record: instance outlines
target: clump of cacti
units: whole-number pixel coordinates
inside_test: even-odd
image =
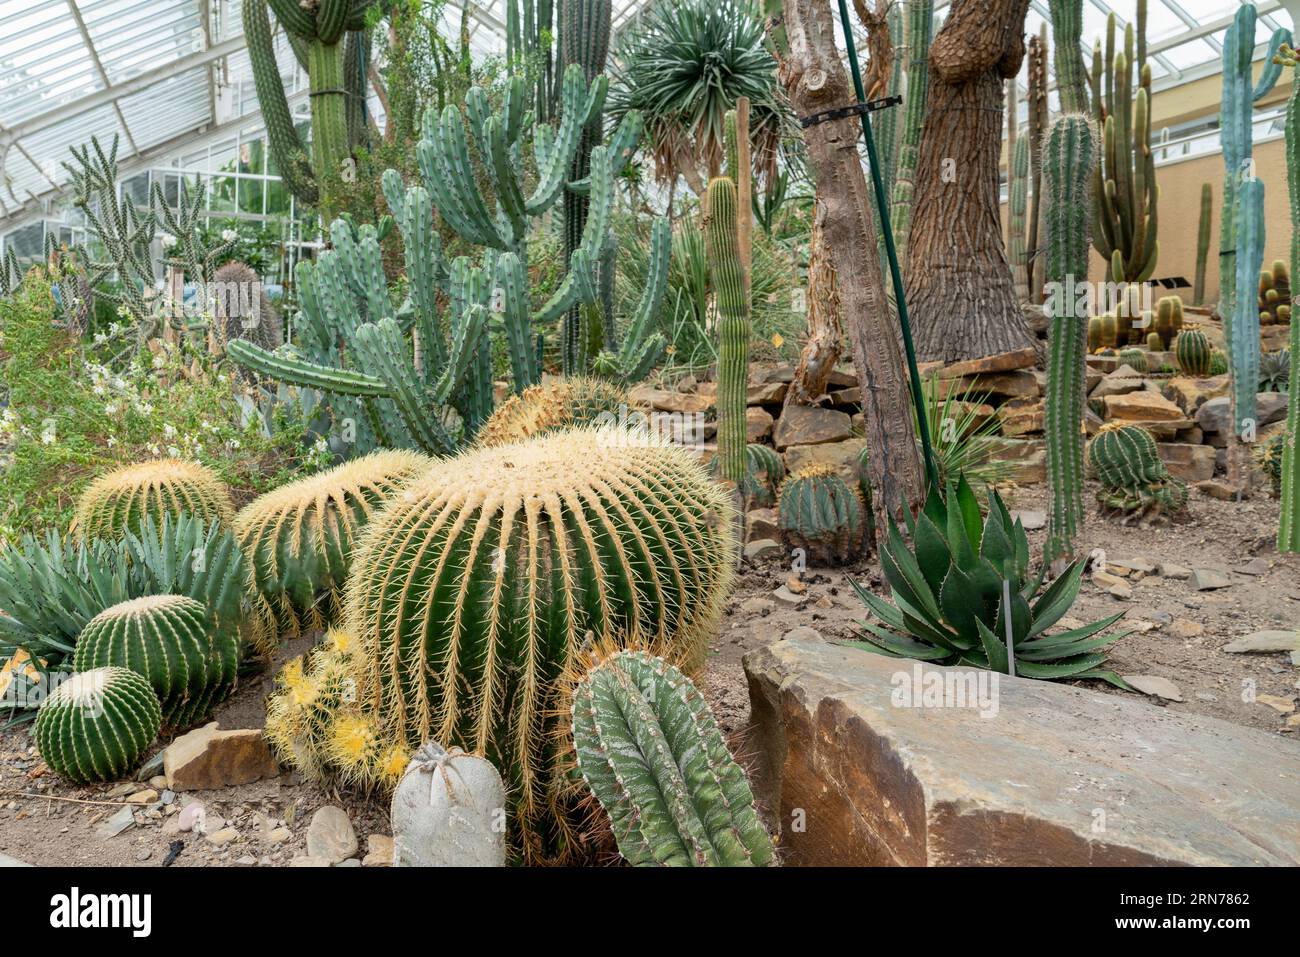
[[[1118,364],[1129,367],[1141,373],[1146,373],[1148,370],[1148,365],[1146,357],[1147,353],[1142,350],[1134,348],[1120,350]]]
[[[115,779],[130,770],[157,736],[162,720],[158,699],[147,680],[128,668],[104,667],[74,674],[58,686],[43,703],[37,714],[34,731],[37,748],[45,762],[58,774],[78,783]]]
[[[832,564],[848,562],[861,550],[864,538],[864,507],[859,491],[849,486],[833,466],[814,464],[793,473],[781,484],[778,508],[778,524],[786,545],[804,550],[810,562],[817,564]]]
[[[633,866],[766,866],[774,862],[773,844],[755,810],[753,795],[744,772],[729,753],[708,703],[689,678],[667,661],[641,651],[625,650],[603,656],[590,667],[574,687],[571,710],[573,735],[578,771],[608,816],[621,854]]]
[[[1102,485],[1096,496],[1104,510],[1123,514],[1128,518],[1176,514],[1185,507],[1188,495],[1187,487],[1169,474],[1159,455],[1155,441],[1150,432],[1140,426],[1120,423],[1107,423],[1088,444],[1088,461]]]
[[[1183,302],[1178,295],[1163,297],[1157,301],[1157,307],[1150,326],[1153,335],[1158,336],[1162,343],[1157,351],[1170,348],[1184,324]]]
[[[510,783],[513,813],[525,855],[534,858],[558,856],[572,849],[556,720],[561,677],[576,659],[588,633],[621,635],[677,662],[697,665],[729,591],[736,563],[734,512],[728,497],[687,450],[654,436],[611,429],[577,429],[542,436],[530,442],[475,450],[426,473],[372,523],[355,555],[347,592],[346,629],[357,637],[361,713],[377,718],[376,735],[415,748],[433,739],[486,755]]]
[[[638,410],[630,408],[629,396],[624,388],[597,377],[568,377],[529,387],[520,394],[511,396],[497,408],[484,424],[477,437],[477,443],[482,446],[494,446],[523,441],[539,435],[575,426],[613,424],[620,416],[631,420],[633,415],[644,416]],[[646,421],[642,417],[631,424],[639,425]]]
[[[721,477],[738,485],[743,482],[747,473],[746,438],[746,403],[748,352],[750,333],[750,303],[737,217],[750,211],[737,209],[737,186],[729,177],[717,177],[710,182],[707,194],[706,244],[719,312],[718,430],[718,453]]]
[[[1175,356],[1180,369],[1185,375],[1201,378],[1214,374],[1212,370],[1212,357],[1213,351],[1207,336],[1199,330],[1188,329],[1181,332],[1175,341],[1174,348]]]
[[[1045,278],[1061,291],[1050,304],[1048,360],[1045,405],[1045,424],[1051,510],[1048,550],[1053,558],[1072,555],[1074,537],[1082,521],[1083,431],[1086,372],[1085,333],[1078,304],[1071,290],[1087,276],[1090,225],[1087,202],[1098,152],[1097,135],[1085,117],[1071,114],[1057,119],[1048,132],[1042,160],[1045,175],[1047,256]],[[1094,322],[1113,317],[1097,317],[1089,322],[1087,337],[1092,339]],[[1113,346],[1115,337],[1113,324],[1106,331]]]
[[[1106,349],[1115,349],[1119,343],[1119,329],[1117,317],[1113,314],[1105,314],[1090,318],[1087,325],[1088,345],[1089,351],[1095,354],[1099,353]]]
[[[1275,260],[1272,264],[1271,269],[1260,273],[1258,302],[1261,325],[1284,324],[1290,322],[1291,306],[1291,290],[1289,280],[1289,273],[1286,263],[1281,260]]]
[[[186,513],[207,523],[215,521],[226,524],[233,518],[234,511],[228,487],[211,469],[195,463],[177,459],[161,459],[126,466],[98,477],[85,488],[78,500],[73,523],[73,530],[82,537],[113,539],[125,531],[138,535],[143,531],[145,518],[150,517],[158,525],[166,515],[174,519]]]
[[[252,501],[235,516],[233,528],[249,564],[248,576],[264,626],[282,637],[297,635],[301,630],[324,627],[336,619],[354,545],[362,529],[392,496],[433,464],[433,459],[412,451],[380,451],[283,486]]]
[[[164,725],[181,729],[204,717],[233,690],[239,659],[238,634],[230,627],[219,627],[203,604],[186,596],[165,594],[135,598],[109,607],[89,621],[78,637],[73,661],[76,672],[111,666],[131,669],[147,679],[158,697]]]

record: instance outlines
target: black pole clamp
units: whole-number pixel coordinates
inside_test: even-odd
[[[903,103],[903,98],[900,94],[863,102],[859,102],[852,105],[826,110],[800,118],[801,128],[806,128],[823,123],[861,115],[899,105]]]

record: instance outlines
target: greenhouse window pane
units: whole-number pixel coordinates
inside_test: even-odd
[[[1218,52],[1203,40],[1198,39],[1165,51],[1161,55],[1174,65],[1179,70],[1186,70],[1221,58]]]

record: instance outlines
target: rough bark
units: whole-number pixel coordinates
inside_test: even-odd
[[[897,520],[921,503],[924,487],[902,354],[893,328],[878,256],[872,198],[856,148],[862,131],[857,117],[811,125],[805,132],[809,168],[818,186],[817,212],[840,294],[843,320],[852,351],[861,388],[877,527],[883,528],[886,514]],[[829,0],[784,0],[785,24],[790,46],[791,94],[796,112],[803,116],[852,103],[855,98],[836,45]]]
[[[958,361],[1019,349],[1034,342],[1018,301],[1002,238],[998,174],[1003,112],[1003,80],[1016,76],[1024,55],[1023,25],[1029,0],[956,0],[929,53],[929,103],[922,136],[907,265],[907,299],[920,360]]]
[[[841,309],[835,274],[826,248],[823,224],[825,204],[818,202],[810,242],[806,307],[807,315],[807,337],[784,401],[784,406],[812,404],[825,393],[829,377],[840,357],[842,336]]]

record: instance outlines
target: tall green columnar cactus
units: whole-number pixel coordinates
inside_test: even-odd
[[[1027,239],[1027,268],[1031,302],[1038,303],[1042,301],[1045,281],[1043,263],[1038,254],[1040,243],[1040,220],[1043,208],[1042,153],[1049,122],[1047,90],[1047,22],[1040,26],[1040,34],[1030,38],[1027,51],[1028,69],[1027,91],[1028,107],[1028,130],[1031,171],[1031,201]]]
[[[1029,281],[1027,265],[1026,230],[1029,143],[1026,136],[1021,136],[1016,139],[1009,186],[1009,202],[1010,208],[1008,253],[1011,261],[1018,296],[1024,301],[1029,298]]]
[[[774,862],[774,847],[755,810],[753,795],[744,773],[729,752],[708,703],[690,679],[667,661],[640,651],[619,651],[594,664],[575,686],[571,714],[578,771],[609,816],[620,853],[632,866],[767,866]]]
[[[1261,349],[1259,311],[1254,297],[1244,293],[1235,297],[1233,317],[1225,338],[1231,362],[1235,432],[1238,437],[1253,437],[1255,423]],[[1242,178],[1237,188],[1234,214],[1236,239],[1236,285],[1239,290],[1250,290],[1252,282],[1256,281],[1263,261],[1264,239],[1264,183],[1258,177]]]
[[[921,134],[926,112],[928,84],[928,53],[933,34],[934,0],[906,0],[906,21],[905,25],[907,61],[904,125],[898,151],[891,212],[891,222],[900,259],[904,259],[908,241]]]
[[[588,83],[594,83],[597,77],[603,77],[608,51],[611,26],[611,0],[561,0],[560,41],[560,64],[563,69],[578,65]],[[562,358],[565,375],[585,373],[584,357],[588,340],[583,331],[583,309],[575,303],[566,314],[562,344]],[[581,192],[566,190],[564,197],[564,230],[566,258],[570,259],[582,245],[588,214],[589,198]],[[602,136],[603,100],[587,116],[569,171],[571,181],[580,181],[589,175],[592,149]]]
[[[1048,0],[1054,40],[1054,65],[1061,102],[1061,108],[1064,113],[1089,113],[1088,82],[1082,54],[1082,15],[1084,0]]]
[[[880,163],[885,197],[892,197],[896,180],[898,152],[898,128],[899,110],[887,109],[877,114],[872,125]],[[894,3],[888,7],[886,18],[892,48],[895,52],[892,64],[889,85],[886,95],[902,94],[905,68],[903,49],[905,42],[905,29],[903,12],[900,4]]]
[[[1087,314],[1079,306],[1074,284],[1087,281],[1089,249],[1090,207],[1088,196],[1100,147],[1094,130],[1084,114],[1067,114],[1053,124],[1046,137],[1042,160],[1045,184],[1046,280],[1055,293],[1050,299],[1049,350],[1045,404],[1045,424],[1051,509],[1046,554],[1048,559],[1073,557],[1074,540],[1083,519],[1084,438],[1083,429],[1086,390]]]
[[[737,185],[728,177],[717,177],[710,182],[707,195],[706,241],[712,280],[717,300],[719,316],[718,427],[718,452],[722,476],[740,487],[747,473],[746,389],[751,306],[746,291],[745,272],[741,257],[737,232]]]
[[[1197,253],[1193,291],[1193,305],[1203,304],[1211,231],[1212,205],[1212,190],[1211,183],[1202,183],[1197,244]]]
[[[1300,317],[1293,315],[1289,334],[1290,372],[1290,388],[1281,467],[1281,512],[1278,540],[1278,552],[1300,552]],[[1300,57],[1287,45],[1279,56],[1280,64],[1292,68],[1292,89],[1287,108],[1285,130],[1287,171],[1292,228],[1290,254],[1291,276],[1300,277]]]
[[[1123,50],[1116,51],[1117,18],[1113,12],[1108,19],[1104,59],[1100,38],[1094,47],[1091,81],[1093,114],[1105,145],[1094,175],[1095,233],[1092,240],[1099,254],[1110,264],[1113,282],[1138,282],[1150,279],[1158,258],[1157,223],[1157,191],[1153,153],[1150,148],[1150,103],[1151,71],[1146,62],[1146,0],[1138,0],[1136,23],[1125,26]],[[1133,93],[1133,75],[1136,67],[1138,89]]]

